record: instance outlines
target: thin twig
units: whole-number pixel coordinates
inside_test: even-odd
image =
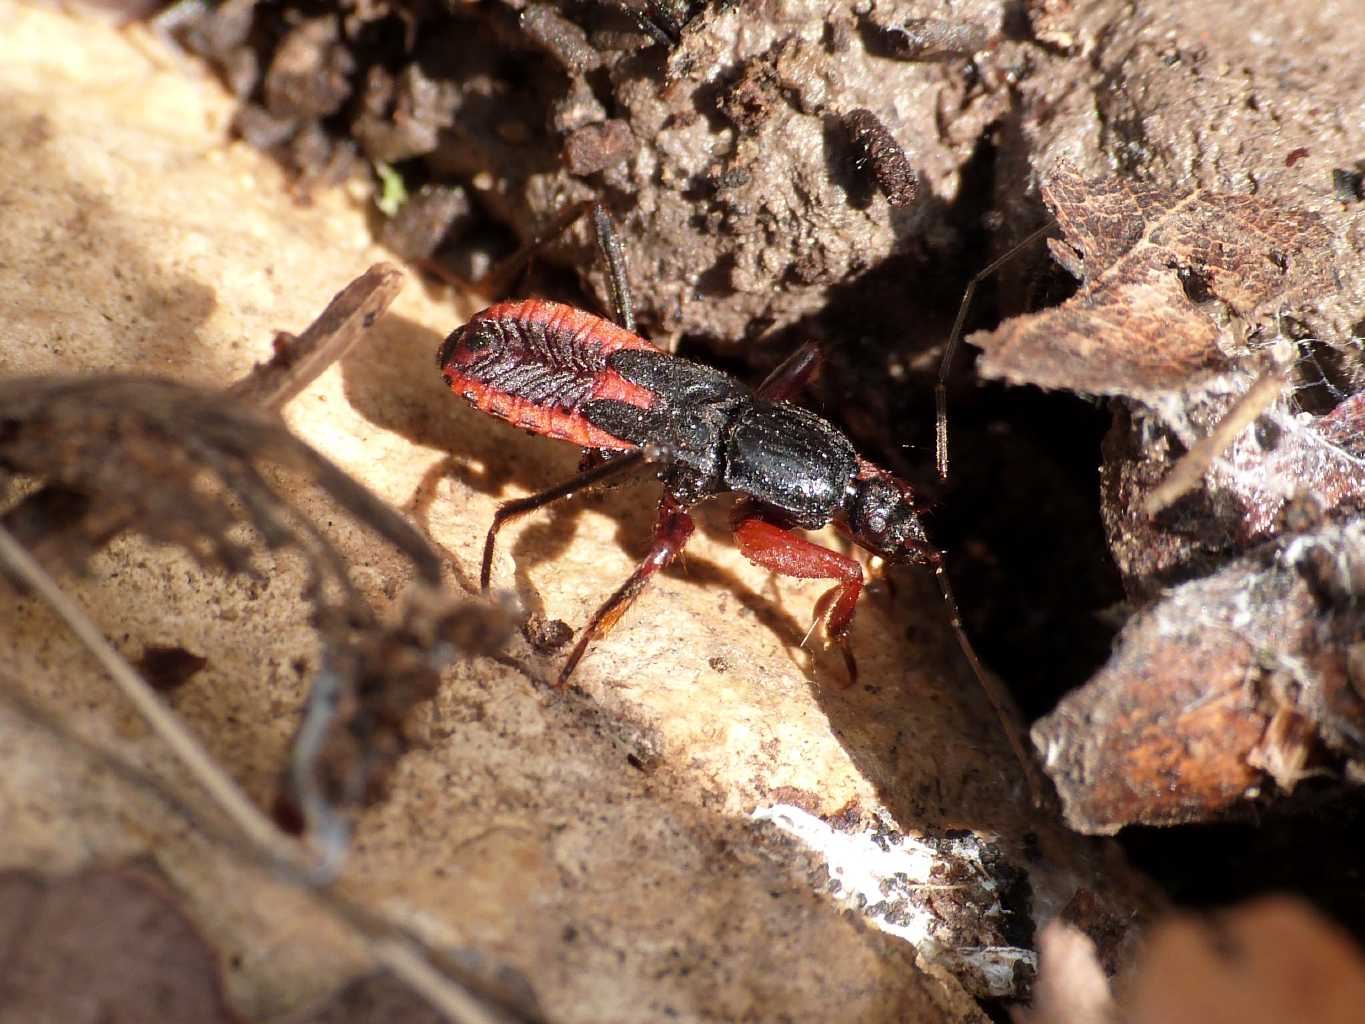
[[[1216,458],[1249,426],[1278,399],[1287,381],[1285,374],[1278,367],[1263,374],[1233,406],[1209,434],[1192,445],[1166,476],[1147,496],[1143,504],[1144,511],[1149,517],[1154,516],[1197,486]]]
[[[234,823],[259,849],[284,862],[299,862],[301,854],[296,843],[286,838],[213,760],[198,741],[102,634],[101,630],[4,527],[0,525],[0,563],[39,595],[88,649],[155,732]]]
[[[54,734],[80,744],[104,761],[118,766],[116,774],[143,783],[206,835],[215,836],[231,850],[300,887],[318,905],[357,935],[377,962],[384,965],[454,1024],[498,1024],[498,1018],[468,991],[430,962],[429,951],[390,920],[318,883],[330,875],[299,844],[279,831],[109,642],[98,627],[4,526],[0,523],[0,565],[45,601],[95,658],[147,722],[240,833],[240,841],[209,825],[180,799],[117,758],[78,739],[16,695],[9,702]],[[276,412],[354,346],[389,306],[403,284],[403,273],[389,264],[377,264],[341,291],[303,334],[279,346],[273,359],[226,389],[229,397]],[[401,535],[395,542],[408,551],[414,547]],[[414,556],[420,567],[427,568],[422,559]]]
[[[23,693],[20,679],[8,670],[0,668],[0,702],[27,722],[45,731],[62,746],[72,748],[102,769],[104,773],[151,795],[200,834],[214,841],[234,854],[255,864],[261,864],[286,877],[294,873],[293,861],[282,862],[274,858],[266,859],[260,850],[237,831],[214,820],[209,820],[159,780],[101,746],[74,731],[56,715],[36,703]]]
[[[342,358],[380,318],[403,287],[403,272],[392,264],[377,263],[338,293],[319,316],[298,337],[288,337],[268,363],[258,365],[245,377],[229,386],[225,392],[228,396],[276,412],[309,385],[328,367]]]
[[[394,933],[386,935],[366,935],[366,945],[376,960],[391,970],[449,1020],[458,1024],[499,1024],[498,1020],[474,996],[457,986],[431,963],[423,950],[410,938]]]
[[[75,749],[119,779],[151,796],[193,827],[197,833],[218,843],[220,847],[253,867],[268,869],[275,877],[301,889],[319,909],[354,933],[377,962],[389,969],[454,1024],[502,1024],[502,1018],[488,1010],[473,993],[464,990],[458,982],[445,976],[432,964],[423,943],[409,936],[400,924],[333,889],[317,889],[311,869],[293,847],[284,859],[252,842],[249,837],[207,819],[155,777],[70,730],[62,721],[22,696],[16,678],[0,668],[0,676],[8,685],[0,690],[0,701],[66,746]]]

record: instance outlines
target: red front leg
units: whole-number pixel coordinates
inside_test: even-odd
[[[863,585],[863,571],[860,563],[855,559],[809,541],[769,518],[757,504],[747,499],[736,504],[732,519],[732,530],[741,553],[749,560],[782,575],[798,578],[831,579],[841,581],[821,597],[816,606],[816,620],[823,618],[827,636],[840,649],[848,669],[850,686],[857,681],[857,666],[849,643],[848,632]]]
[[[593,640],[609,631],[638,596],[655,573],[669,565],[690,538],[695,527],[690,515],[670,494],[666,493],[660,503],[655,529],[654,541],[649,553],[628,579],[597,611],[584,629],[554,685],[563,687]]]

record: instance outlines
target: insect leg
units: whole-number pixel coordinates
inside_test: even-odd
[[[829,639],[840,649],[848,670],[850,686],[857,681],[857,666],[849,643],[848,632],[863,584],[863,570],[858,560],[816,544],[797,535],[765,515],[755,503],[745,499],[736,505],[731,524],[736,542],[742,554],[751,561],[780,574],[797,578],[833,579],[840,581],[822,596],[816,606],[816,620],[823,619]]]
[[[593,203],[591,207],[592,220],[599,250],[606,266],[607,278],[614,317],[618,325],[631,333],[635,333],[635,321],[633,305],[626,269],[624,249],[610,215],[601,203]]]
[[[681,41],[682,23],[670,6],[661,0],[646,0],[642,3],[633,3],[626,0],[616,0],[616,5],[635,20],[638,26],[657,43],[670,50],[676,47]]]
[[[563,687],[594,639],[607,633],[641,593],[653,575],[670,564],[689,539],[694,529],[693,520],[686,510],[667,492],[660,503],[655,529],[654,541],[649,553],[632,574],[595,613],[584,629],[556,681],[556,687]]]
[[[807,342],[795,351],[769,373],[755,390],[759,398],[773,401],[791,398],[811,377],[821,365],[823,355],[817,342]]]
[[[524,270],[536,253],[573,226],[586,214],[590,214],[597,245],[605,266],[613,316],[618,325],[630,332],[635,333],[633,300],[629,285],[623,246],[610,215],[600,202],[584,201],[570,205],[557,212],[546,227],[486,274],[479,283],[480,288],[491,294],[504,295],[510,291],[518,275]]]
[[[482,590],[485,594],[489,591],[493,557],[497,534],[504,525],[528,513],[607,481],[644,463],[643,451],[633,450],[594,467],[561,484],[525,498],[503,503],[496,511],[486,539],[482,562],[480,581]]]
[[[495,296],[504,296],[511,292],[520,275],[530,263],[535,254],[573,225],[583,216],[591,204],[587,202],[578,202],[565,207],[557,212],[547,226],[488,271],[477,283],[479,288],[486,293]]]
[[[1041,806],[1042,790],[1034,760],[1028,753],[1018,710],[1010,696],[994,677],[987,672],[966,632],[945,566],[942,552],[930,546],[922,546],[915,550],[917,557],[911,564],[919,564],[931,568],[939,585],[958,644],[988,700],[1024,773],[1034,806]]]

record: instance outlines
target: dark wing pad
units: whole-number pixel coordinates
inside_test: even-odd
[[[654,393],[661,402],[673,407],[682,407],[723,402],[749,394],[746,387],[722,371],[658,351],[622,349],[612,354],[608,360],[610,367],[626,380]]]

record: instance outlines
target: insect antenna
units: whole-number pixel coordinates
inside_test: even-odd
[[[486,274],[478,283],[478,287],[489,294],[502,295],[511,292],[516,281],[537,254],[575,225],[584,216],[589,216],[599,252],[605,268],[610,301],[615,322],[631,333],[635,332],[633,301],[628,279],[624,249],[609,212],[600,202],[583,201],[568,205],[555,213],[544,228]]]
[[[929,553],[929,560],[949,613],[950,623],[961,649],[989,702],[1024,773],[1034,808],[1042,807],[1043,793],[1035,761],[1028,751],[1020,724],[1020,714],[1011,697],[993,676],[988,673],[965,630],[941,552],[934,551]]]
[[[972,277],[965,289],[953,327],[945,347],[935,388],[936,411],[935,436],[936,466],[940,480],[947,480],[948,472],[947,401],[946,381],[956,352],[959,346],[967,314],[977,286],[1025,248],[1047,232],[1056,224],[1055,218],[1049,217],[1043,225],[1030,233],[982,270]]]
[[[627,331],[635,333],[636,329],[632,295],[627,274],[624,248],[610,215],[602,204],[594,202],[591,206],[591,217],[599,252],[605,264],[610,301],[617,324]]]

